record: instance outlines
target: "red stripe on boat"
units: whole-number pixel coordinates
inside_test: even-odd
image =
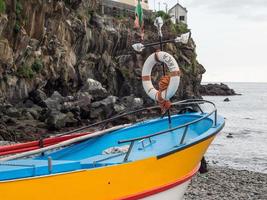
[[[198,172],[200,165],[194,169],[194,170],[187,175],[180,179],[174,182],[157,188],[143,192],[138,194],[132,195],[118,199],[119,200],[136,200],[151,196],[157,194],[171,189],[179,185],[184,183],[189,180]]]
[[[19,153],[21,153],[32,150],[40,149],[39,141],[32,141],[34,142],[30,142],[24,143],[11,145],[5,146],[0,147],[0,156],[9,155]],[[81,133],[73,135],[61,136],[57,137],[49,138],[43,140],[44,147],[50,146],[61,142],[65,141],[82,136],[89,134],[91,133],[86,132],[88,133]]]

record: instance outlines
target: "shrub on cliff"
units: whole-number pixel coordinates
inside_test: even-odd
[[[21,78],[31,79],[33,78],[35,74],[31,67],[27,65],[22,65],[24,66],[19,67],[17,71],[17,76]]]
[[[4,0],[0,0],[0,13],[4,13],[6,9],[5,1]]]
[[[176,34],[181,34],[189,32],[189,30],[187,24],[183,23],[184,22],[180,22],[176,24],[171,24],[171,28],[172,32],[174,32]]]
[[[169,20],[171,18],[170,15],[169,16],[166,12],[162,11],[158,11],[156,14],[156,17],[162,17],[163,20]]]
[[[37,73],[41,72],[41,71],[43,68],[43,63],[40,59],[36,59],[32,65],[31,67],[33,71],[35,71]]]

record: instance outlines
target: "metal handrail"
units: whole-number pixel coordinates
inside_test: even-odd
[[[208,118],[210,116],[217,111],[215,110],[217,109],[214,110],[210,113],[198,119],[187,123],[173,128],[171,128],[167,130],[156,133],[149,135],[141,137],[131,139],[127,140],[123,140],[118,142],[120,144],[124,143],[128,143],[134,141],[145,139],[160,135],[173,131],[177,130],[178,129],[184,128],[191,125],[203,120],[204,119]],[[217,123],[216,121],[215,125],[215,127]]]
[[[173,128],[169,128],[168,130],[163,131],[153,134],[136,138],[134,138],[126,140],[119,141],[118,144],[129,143],[130,143],[130,147],[127,152],[124,158],[124,162],[127,162],[135,142],[138,141],[154,137],[160,135],[168,133],[182,128],[185,128],[181,139],[180,144],[183,144],[188,130],[188,127],[193,124],[198,123],[198,122],[208,118],[209,117],[213,114],[214,114],[214,125],[217,126],[217,109],[214,103],[206,100],[184,100],[186,101],[177,102],[171,105],[187,105],[194,104],[209,103],[213,105],[214,109],[208,114],[198,119],[184,124]],[[203,113],[202,109],[201,112]]]

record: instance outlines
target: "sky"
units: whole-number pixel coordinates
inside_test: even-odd
[[[189,27],[192,31],[192,36],[196,43],[197,47],[198,60],[207,70],[203,78],[203,82],[267,82],[267,0],[179,0],[180,4],[188,9],[188,23]],[[162,3],[160,8],[165,10],[165,1],[170,9],[178,0],[155,0],[157,10],[159,6],[158,2]],[[154,9],[154,0],[149,0],[150,9]]]

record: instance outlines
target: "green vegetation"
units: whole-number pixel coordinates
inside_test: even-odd
[[[23,8],[22,4],[18,1],[16,3],[16,13],[17,17],[20,17],[22,13]]]
[[[16,15],[16,22],[14,26],[14,33],[17,33],[15,34],[19,33],[20,29],[21,29],[22,15],[23,7],[21,3],[17,0],[16,3],[15,7],[16,7],[15,13]]]
[[[20,24],[17,20],[14,26],[14,31],[15,33],[19,33],[20,29],[21,29]]]
[[[188,28],[187,24],[183,23],[184,22],[180,22],[177,24],[171,24],[171,28],[172,32],[174,32],[176,34],[181,34],[186,33],[190,31]]]
[[[4,0],[0,0],[0,13],[5,13],[6,8],[5,1]]]
[[[22,65],[24,66],[19,67],[17,71],[17,76],[21,78],[32,79],[35,75],[35,74],[31,67],[27,65]]]
[[[43,68],[43,63],[40,59],[36,59],[32,65],[31,67],[33,71],[37,73],[41,72],[41,71]]]
[[[32,79],[36,76],[36,74],[40,73],[41,72],[43,68],[43,64],[42,60],[38,59],[37,58],[31,66],[25,64],[19,67],[17,71],[17,76],[21,78]]]
[[[156,17],[163,17],[161,18],[165,21],[170,19],[171,18],[170,15],[163,11],[159,11],[156,13]]]

